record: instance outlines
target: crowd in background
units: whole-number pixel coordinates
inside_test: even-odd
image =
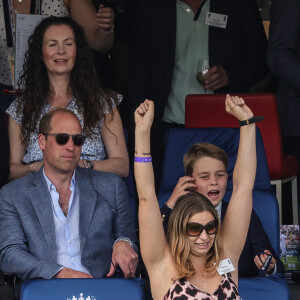
[[[83,146],[79,164],[83,168],[112,173],[125,178],[133,166],[135,148],[134,133],[134,111],[146,99],[152,99],[156,107],[151,132],[151,152],[153,159],[156,192],[158,192],[163,160],[163,138],[167,128],[184,127],[184,99],[187,94],[215,93],[274,92],[277,97],[283,137],[283,147],[286,154],[292,154],[300,162],[300,68],[300,5],[297,0],[292,0],[287,3],[279,0],[273,0],[270,11],[270,29],[268,41],[257,5],[255,0],[185,0],[181,1],[141,0],[108,1],[40,0],[4,0],[0,5],[0,109],[0,139],[1,143],[0,182],[1,187],[8,182],[40,171],[43,165],[43,155],[38,144],[39,128],[41,117],[58,108],[65,108],[75,113],[87,138]],[[8,94],[14,88],[8,58],[13,50],[13,25],[15,13],[47,14],[53,16],[42,21],[38,28],[29,39],[23,70],[18,83],[23,88],[16,95]],[[198,59],[209,60],[208,76],[202,87],[196,79]],[[65,66],[60,69],[53,65],[53,59]],[[57,76],[57,69],[64,76]],[[300,192],[298,178],[298,197]],[[214,20],[210,19],[212,11]]]

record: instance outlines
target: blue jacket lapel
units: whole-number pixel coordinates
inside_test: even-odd
[[[41,170],[33,175],[32,185],[29,189],[29,193],[31,200],[33,206],[35,210],[43,231],[44,235],[49,247],[52,256],[54,261],[56,261],[56,242],[54,221],[53,217],[52,208],[52,203],[50,194],[45,180],[43,174],[43,167]]]
[[[86,170],[81,168],[76,168],[76,183],[79,189],[79,207],[80,211],[79,213],[80,217],[79,222],[79,229],[80,241],[81,253],[83,253],[84,246],[86,241],[86,237],[88,233],[90,223],[92,219],[94,213],[97,200],[97,194],[94,189],[92,185],[92,175],[90,170]]]

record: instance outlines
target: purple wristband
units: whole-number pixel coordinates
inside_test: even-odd
[[[137,162],[145,163],[152,162],[152,158],[151,156],[147,157],[138,157],[136,155],[134,161]]]

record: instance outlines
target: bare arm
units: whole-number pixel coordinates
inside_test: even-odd
[[[135,177],[139,199],[139,212],[140,244],[142,257],[148,271],[150,277],[152,293],[154,293],[153,297],[162,299],[164,294],[172,283],[171,278],[176,274],[176,270],[164,232],[159,208],[154,185],[154,177],[152,163],[148,163],[135,162],[134,167]],[[136,157],[145,157],[149,156],[150,150],[150,132],[154,114],[154,105],[152,101],[147,100],[139,106],[135,112],[135,121],[136,125],[135,136],[135,143]]]
[[[108,158],[104,160],[99,160],[93,161],[95,170],[112,173],[116,174],[122,177],[126,177],[129,172],[129,161],[122,123],[119,112],[118,112],[117,108],[114,108],[114,114],[113,118],[111,113],[107,115],[101,133],[104,145],[107,152]],[[82,161],[78,164],[84,168],[84,163]]]
[[[71,17],[77,22],[84,28],[85,34],[90,43],[91,47],[100,52],[104,53],[108,51],[112,46],[114,41],[114,34],[113,30],[114,16],[113,12],[111,8],[105,8],[100,5],[98,12],[97,12],[92,3],[91,0],[65,0],[65,5],[69,8]]]
[[[240,129],[240,139],[237,159],[233,174],[233,192],[221,230],[225,254],[231,258],[234,265],[237,270],[239,258],[245,242],[248,231],[252,209],[252,193],[256,171],[256,155],[255,124],[243,126]],[[240,120],[245,120],[251,118],[253,115],[252,111],[247,107],[242,98],[236,97],[231,97],[227,94],[226,101],[226,111]],[[237,279],[237,271],[234,274],[235,279]]]
[[[23,164],[23,158],[25,154],[25,149],[26,149],[25,145],[21,143],[20,133],[21,134],[19,125],[13,118],[9,117],[9,123],[8,130],[10,149],[10,169],[9,180],[17,179],[18,178],[23,177],[37,171],[42,167],[43,163],[42,161],[33,163],[26,165]]]

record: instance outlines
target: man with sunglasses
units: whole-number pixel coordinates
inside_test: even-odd
[[[17,277],[23,280],[31,278],[75,278],[110,277],[116,275],[115,270],[118,265],[126,278],[134,276],[138,260],[135,231],[127,199],[127,192],[124,182],[119,176],[78,167],[81,153],[81,148],[85,140],[79,120],[73,112],[65,109],[57,109],[47,114],[41,119],[38,140],[39,146],[43,152],[44,167],[38,172],[11,182],[0,191],[0,240],[1,258],[0,267],[2,271],[16,274]]]
[[[162,206],[161,210],[165,231],[167,230],[168,220],[174,205],[179,197],[192,191],[199,192],[208,198],[212,203],[217,211],[221,221],[223,221],[228,205],[223,199],[226,191],[228,176],[226,171],[228,160],[226,153],[217,146],[207,143],[197,143],[192,146],[184,156],[183,161],[185,172],[187,176],[180,178],[169,200]],[[258,275],[260,269],[270,253],[275,254],[267,235],[264,230],[261,222],[253,209],[247,237],[244,248],[239,261],[239,277],[254,277]],[[187,229],[187,234],[193,236],[200,235],[204,228],[208,234],[213,234],[214,230],[214,224],[207,224],[205,227],[197,223],[195,224],[190,224]],[[282,262],[277,258],[273,257],[267,271],[268,275],[275,273],[284,273],[284,268]]]

